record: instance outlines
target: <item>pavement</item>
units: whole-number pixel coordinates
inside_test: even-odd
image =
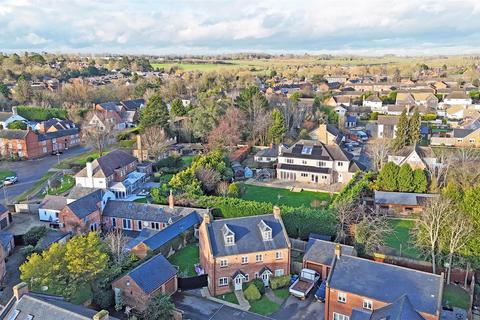
[[[0,193],[0,203],[5,205],[5,195],[9,203],[12,203],[14,199],[30,188],[50,169],[60,161],[86,152],[90,150],[90,147],[79,146],[67,150],[59,156],[48,155],[45,157],[40,159],[20,161],[2,161],[0,164],[0,169],[8,169],[14,171],[18,178],[18,182],[16,184],[5,187],[5,194],[3,189]]]
[[[312,293],[306,300],[301,300],[293,296],[289,296],[280,309],[274,313],[269,317],[280,320],[287,319],[310,320],[324,320],[324,304],[316,301]]]
[[[208,300],[196,294],[191,294],[187,292],[178,292],[172,296],[172,300],[178,309],[184,311],[184,320],[222,320],[226,319],[231,320],[265,320],[272,319],[250,312],[241,310],[227,306],[223,304]]]

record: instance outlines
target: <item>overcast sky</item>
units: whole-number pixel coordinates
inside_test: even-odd
[[[451,54],[480,53],[480,0],[287,0],[212,0],[208,1],[194,0],[186,1],[174,0],[0,0],[0,51],[31,51],[108,53],[180,54],[231,53],[236,52],[307,53],[363,54],[378,55],[387,53],[404,54]]]

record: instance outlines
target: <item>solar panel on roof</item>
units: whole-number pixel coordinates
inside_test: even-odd
[[[303,146],[301,154],[306,155],[311,155],[312,153],[313,147],[311,146]]]

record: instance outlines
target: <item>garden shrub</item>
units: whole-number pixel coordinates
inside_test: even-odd
[[[101,309],[109,309],[114,303],[114,295],[112,290],[104,289],[103,290],[99,290],[94,292],[93,297],[93,302]]]
[[[35,252],[35,250],[34,246],[30,245],[26,245],[28,246],[22,247],[20,251],[24,258],[28,258],[31,254]]]
[[[283,275],[285,276],[274,277],[270,277],[269,282],[270,280],[270,286],[272,290],[277,290],[275,289],[283,288],[289,285],[290,283],[290,276],[288,275]]]
[[[265,286],[262,280],[260,279],[254,279],[250,282],[252,283],[256,286],[262,296],[265,292]]]
[[[46,234],[47,230],[48,230],[46,226],[34,226],[25,233],[23,237],[25,244],[28,245],[35,246],[42,237]]]
[[[48,108],[44,108],[32,106],[17,106],[17,113],[21,116],[28,120],[35,121],[44,121],[53,118],[67,119],[67,114],[66,110],[60,108],[52,107]]]
[[[257,300],[258,300],[261,298],[261,294],[257,287],[254,283],[249,283],[244,291],[245,298],[250,301]]]

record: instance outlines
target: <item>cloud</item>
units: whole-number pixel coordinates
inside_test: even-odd
[[[480,49],[480,4],[478,0],[424,0],[420,3],[416,0],[391,1],[379,0],[305,0],[301,2],[286,0],[164,0],[160,1],[150,0],[82,0],[0,0],[0,48],[11,51],[28,49],[54,51],[90,52],[175,53],[180,54],[234,52],[244,51],[334,53],[359,53],[363,54],[396,53],[420,54],[433,53],[472,53]]]

